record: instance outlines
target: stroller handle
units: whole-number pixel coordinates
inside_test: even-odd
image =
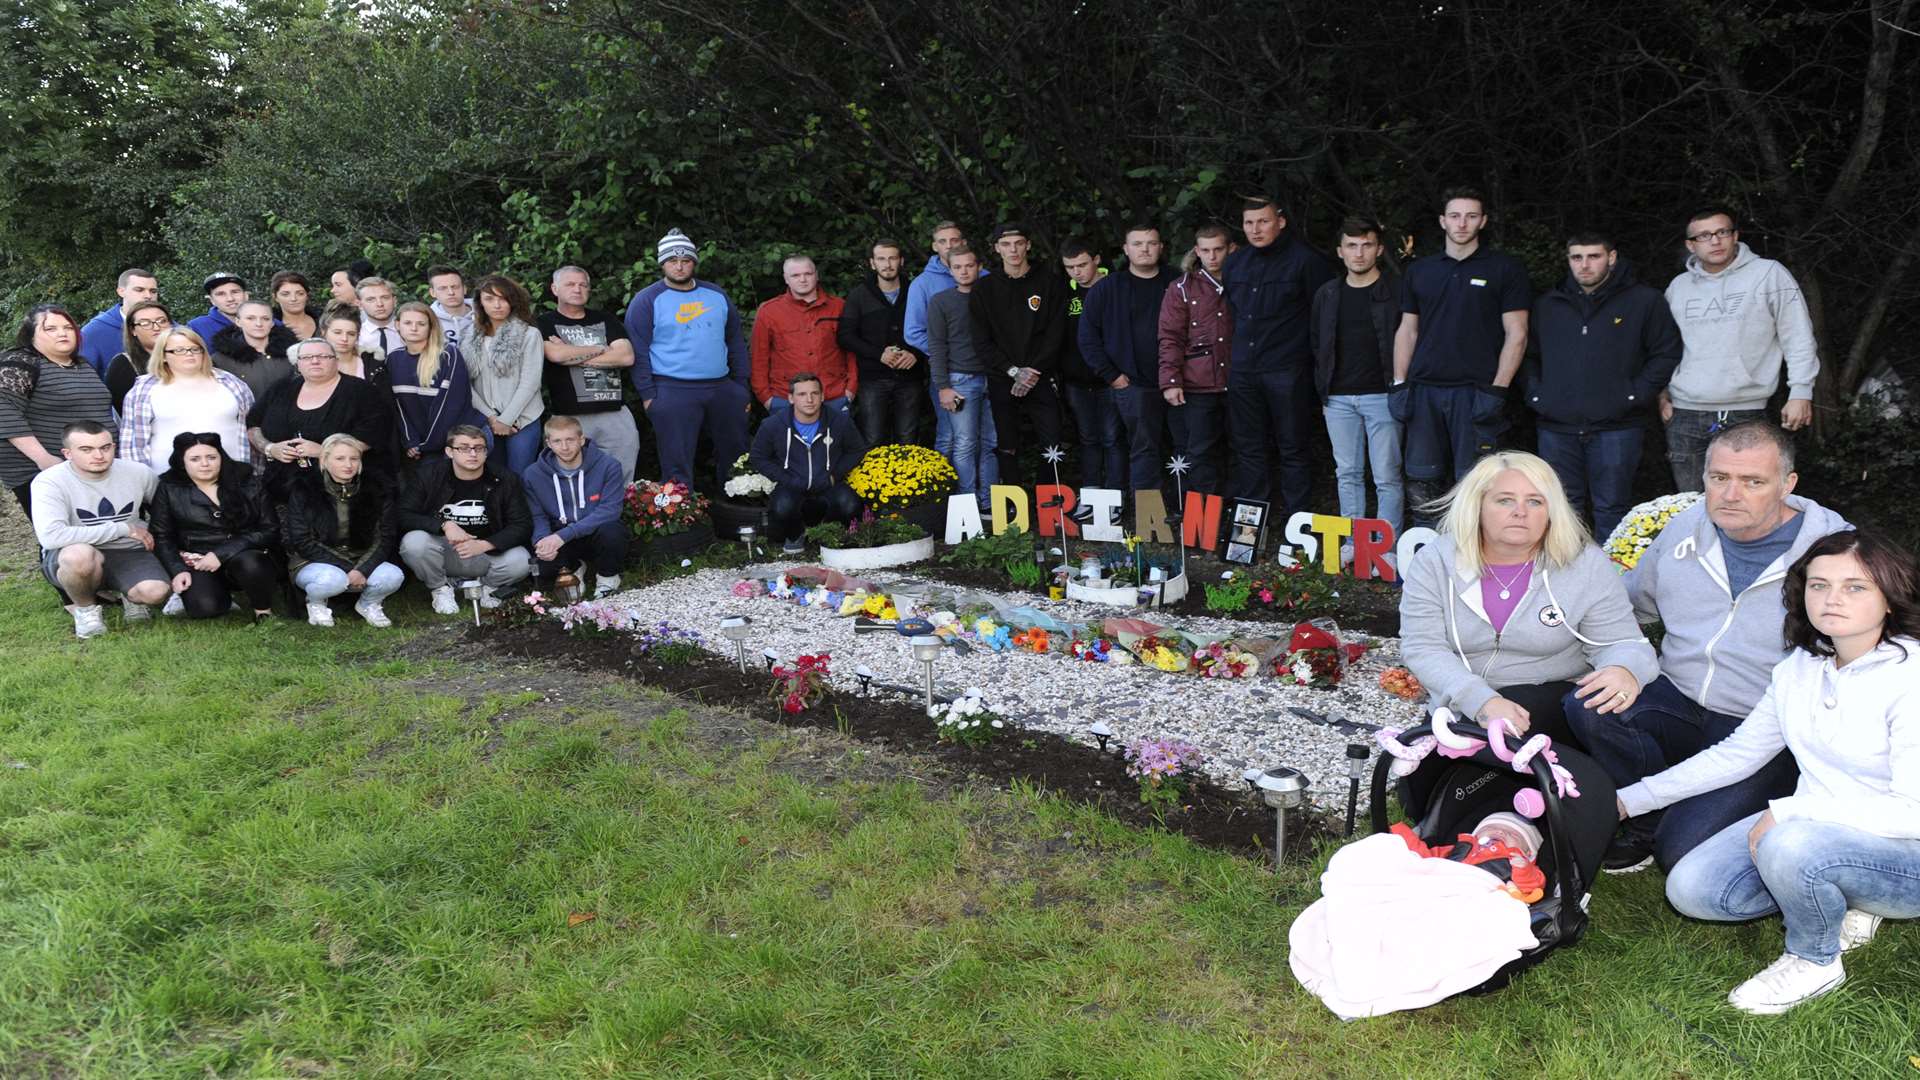
[[[1577,861],[1573,856],[1561,801],[1545,754],[1537,754],[1530,760],[1528,769],[1545,805],[1544,817],[1558,872],[1563,886],[1561,895],[1566,899],[1584,896],[1588,888]],[[1387,832],[1390,827],[1386,806],[1390,767],[1396,758],[1382,753],[1375,764],[1370,787],[1370,814],[1373,833]],[[1497,771],[1513,772],[1511,765],[1500,760],[1490,749],[1491,734],[1482,727],[1469,721],[1457,721],[1449,727],[1489,743],[1470,756],[1471,761]],[[1399,740],[1407,743],[1432,734],[1432,723],[1423,723],[1400,733]],[[1524,743],[1509,732],[1502,731],[1509,752],[1517,753]]]

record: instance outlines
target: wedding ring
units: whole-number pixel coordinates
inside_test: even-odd
[[[1627,692],[1621,691],[1622,692],[1617,692],[1615,696],[1617,700],[1623,701],[1627,700],[1628,696]]]

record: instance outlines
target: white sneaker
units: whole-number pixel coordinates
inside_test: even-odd
[[[306,605],[307,619],[309,625],[321,627],[334,627],[334,618],[329,603],[308,601]]]
[[[610,576],[596,575],[592,598],[597,600],[619,591],[621,580],[618,575]]]
[[[355,602],[354,609],[369,625],[378,628],[391,628],[391,621],[384,613],[381,603],[377,601],[371,602],[363,597]]]
[[[182,615],[184,611],[184,602],[181,594],[175,593],[170,596],[161,611],[162,616],[174,617]]]
[[[1343,567],[1352,567],[1355,557],[1355,550],[1353,544],[1343,542],[1340,549],[1340,562]]]
[[[1741,1011],[1758,1015],[1773,1015],[1783,1013],[1797,1005],[1835,989],[1844,982],[1845,976],[1842,961],[1837,957],[1830,964],[1821,965],[1784,952],[1779,959],[1729,993],[1729,1003]]]
[[[74,631],[78,639],[84,640],[104,634],[107,630],[102,610],[99,605],[73,606],[72,611],[74,623]]]
[[[450,585],[444,585],[431,591],[432,610],[438,615],[459,615],[459,607],[454,587]]]
[[[150,620],[152,616],[152,609],[147,605],[138,603],[122,597],[123,620],[127,623]]]
[[[1867,944],[1873,939],[1882,920],[1881,916],[1856,909],[1849,909],[1844,915],[1840,930],[1840,949],[1842,953],[1849,952]]]
[[[491,588],[482,590],[479,600],[480,607],[484,610],[494,610],[502,606],[503,601],[493,593]]]

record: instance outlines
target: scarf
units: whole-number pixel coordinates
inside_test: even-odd
[[[496,327],[494,335],[484,338],[483,352],[488,370],[497,378],[508,378],[516,373],[526,352],[526,346],[536,332],[534,328],[515,317],[510,317],[506,322]]]

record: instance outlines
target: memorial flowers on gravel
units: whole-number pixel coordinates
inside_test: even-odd
[[[1178,806],[1189,790],[1202,762],[1202,754],[1198,747],[1180,740],[1163,738],[1137,741],[1127,746],[1124,753],[1127,774],[1138,782],[1141,801],[1162,813]]]
[[[1230,642],[1214,642],[1198,649],[1191,654],[1190,664],[1195,673],[1204,678],[1245,678],[1257,671],[1259,660],[1252,654],[1236,648]]]
[[[1702,497],[1701,492],[1685,492],[1665,496],[1637,505],[1626,514],[1611,532],[1603,545],[1604,552],[1623,572],[1634,568],[1647,550],[1673,517],[1690,507]]]

